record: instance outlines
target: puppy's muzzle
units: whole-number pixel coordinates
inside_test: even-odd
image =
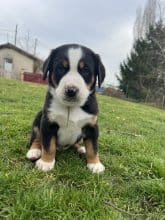
[[[79,91],[79,89],[77,87],[73,86],[68,86],[66,87],[65,88],[65,94],[66,98],[71,99],[75,99],[76,98]]]

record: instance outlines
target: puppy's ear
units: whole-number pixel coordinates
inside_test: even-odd
[[[103,81],[104,81],[105,75],[105,68],[103,64],[99,55],[98,54],[94,55],[96,56],[96,72],[98,80],[98,84],[99,88],[100,88]]]
[[[52,58],[53,52],[52,50],[50,54],[43,64],[43,80],[45,80],[47,78],[48,74],[49,71],[49,74],[52,69]]]

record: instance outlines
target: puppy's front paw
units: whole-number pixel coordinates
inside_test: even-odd
[[[44,171],[48,171],[53,169],[55,164],[55,159],[51,162],[46,162],[41,159],[40,159],[36,161],[36,167],[41,170]]]
[[[39,149],[31,149],[27,152],[26,157],[26,158],[33,161],[34,160],[36,160],[40,158],[41,154],[41,150]]]
[[[99,173],[104,171],[105,169],[104,165],[100,162],[96,163],[89,163],[87,164],[87,168],[93,172],[94,173]]]

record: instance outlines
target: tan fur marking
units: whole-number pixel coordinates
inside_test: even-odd
[[[80,69],[83,69],[85,65],[83,61],[80,61],[79,66]]]
[[[97,121],[97,116],[93,116],[90,122],[91,125],[95,125]]]
[[[96,163],[100,162],[98,153],[95,153],[94,151],[92,142],[89,140],[84,140],[84,142],[86,149],[86,153],[87,163]]]
[[[55,157],[56,151],[56,141],[55,137],[51,137],[53,138],[51,139],[49,149],[47,151],[42,148],[42,150],[41,159],[45,162],[52,162]]]
[[[36,134],[36,137],[33,142],[30,148],[31,149],[41,149],[40,135],[40,131],[39,131],[38,127],[34,127],[33,129]]]
[[[81,145],[77,143],[72,146],[77,149],[81,147]]]
[[[83,141],[79,141],[79,142],[74,144],[73,147],[78,150],[78,149],[82,147],[83,143]]]
[[[94,76],[92,76],[92,79],[87,85],[88,90],[90,90],[94,82]]]
[[[63,62],[62,63],[65,68],[69,67],[67,66],[69,65],[67,60],[63,60]]]

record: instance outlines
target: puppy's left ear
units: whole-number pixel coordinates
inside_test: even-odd
[[[48,71],[50,73],[52,69],[52,56],[53,52],[52,50],[50,54],[43,64],[43,79],[44,81],[47,77],[48,75]]]
[[[105,68],[103,64],[99,55],[98,54],[94,55],[96,56],[96,72],[98,79],[98,84],[99,88],[100,88],[103,81],[104,81],[105,75]]]

